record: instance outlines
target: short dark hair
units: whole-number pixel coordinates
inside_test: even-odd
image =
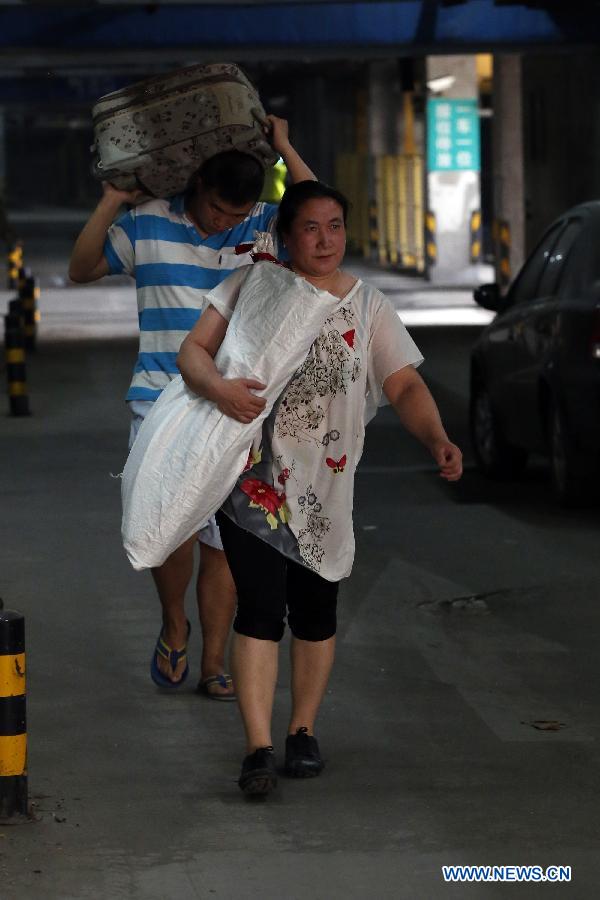
[[[188,195],[194,193],[200,180],[204,188],[215,189],[220,198],[234,206],[257,202],[263,189],[264,183],[264,170],[260,162],[254,157],[249,154],[236,150],[229,150],[214,155],[205,161],[191,179],[187,191]]]
[[[314,199],[333,199],[342,209],[344,225],[346,224],[349,207],[349,203],[347,199],[340,191],[321,182],[312,180],[306,180],[293,184],[287,188],[280,203],[277,220],[277,232],[280,239],[291,230],[292,225],[302,206],[308,201]]]

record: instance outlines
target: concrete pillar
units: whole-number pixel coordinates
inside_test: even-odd
[[[7,220],[6,205],[6,163],[5,140],[5,116],[3,108],[0,105],[0,241],[5,240],[7,243],[9,239],[9,228]]]
[[[474,284],[489,277],[489,267],[473,266],[470,262],[470,213],[481,208],[480,172],[473,169],[429,171],[427,181],[429,210],[435,214],[436,224],[437,263],[430,268],[430,279],[437,282]],[[429,97],[451,101],[462,100],[472,101],[478,99],[478,84],[475,55],[463,56],[443,56],[427,57],[426,68]],[[433,134],[428,133],[428,143],[435,139]]]
[[[495,219],[506,221],[509,225],[511,237],[510,262],[513,277],[523,263],[526,252],[525,247],[525,175],[524,164],[522,90],[522,62],[519,54],[495,55],[493,82],[493,135],[494,203]]]
[[[397,65],[395,60],[384,60],[370,63],[368,73],[369,152],[373,156],[381,156],[387,154],[393,154],[398,152],[398,123],[401,104],[398,81]]]
[[[335,159],[338,154],[353,151],[355,142],[355,117],[353,84],[348,85],[348,78],[332,78],[317,71],[306,71],[302,79],[298,78],[292,90],[289,115],[293,124],[292,138],[297,149],[322,181],[333,184],[335,179]]]
[[[5,146],[5,116],[3,108],[0,105],[0,195],[4,196],[5,188],[5,182],[6,174],[5,165],[6,161]]]
[[[525,197],[525,244],[528,253],[554,219],[576,204],[596,198],[600,192],[600,75],[597,50],[588,51],[581,47],[577,53],[526,53],[521,60],[521,84]]]

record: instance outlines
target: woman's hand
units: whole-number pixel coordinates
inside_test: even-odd
[[[251,392],[255,390],[264,390],[267,386],[255,380],[238,378],[239,379],[222,379],[219,387],[218,394],[215,398],[216,405],[223,414],[241,423],[248,424],[258,417],[266,405],[266,400]]]
[[[463,469],[462,462],[462,452],[456,445],[448,441],[440,441],[433,445],[430,449],[433,456],[440,468],[440,476],[448,481],[457,481],[461,477]]]

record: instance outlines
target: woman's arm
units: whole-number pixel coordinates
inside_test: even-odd
[[[403,425],[423,444],[427,447],[440,468],[440,476],[449,481],[456,481],[462,476],[462,454],[459,448],[449,440],[442,423],[438,408],[430,392],[421,377],[412,366],[408,365],[387,377],[383,385],[383,391],[398,415]]]
[[[222,413],[240,422],[247,424],[254,420],[264,409],[267,400],[255,395],[252,390],[263,390],[267,386],[253,379],[226,379],[222,377],[214,363],[214,358],[225,336],[228,322],[213,306],[209,306],[182,343],[176,362],[184,380],[190,389],[199,395],[215,403]]]

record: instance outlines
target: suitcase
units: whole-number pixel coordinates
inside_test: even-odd
[[[95,142],[91,149],[94,155],[93,172],[98,179],[109,181],[122,190],[141,188],[150,196],[168,197],[185,189],[191,176],[206,159],[221,151],[235,149],[251,154],[266,168],[276,162],[278,155],[266,141],[261,125],[266,116],[255,88],[235,64],[222,63],[188,67],[166,75],[150,78],[100,98],[92,109]]]

